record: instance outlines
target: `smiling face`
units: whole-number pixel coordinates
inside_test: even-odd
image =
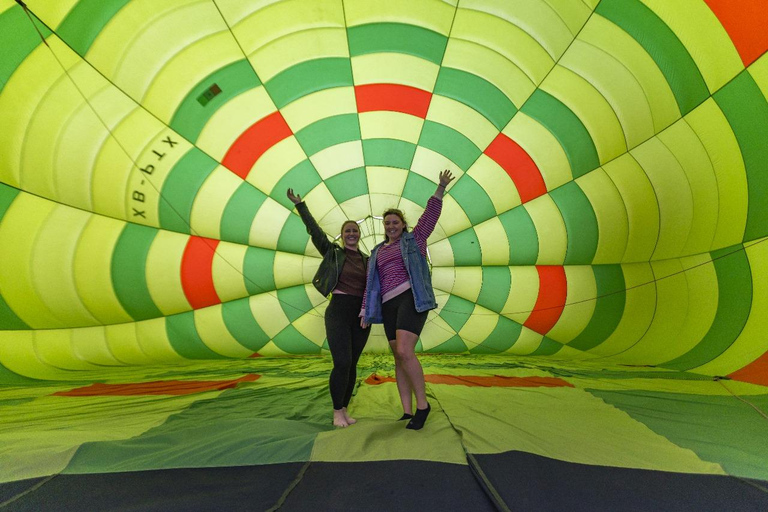
[[[360,237],[360,233],[359,228],[356,222],[352,221],[348,221],[343,224],[341,232],[341,237],[343,241],[345,246],[351,249],[357,249],[358,244]]]
[[[383,220],[385,232],[389,243],[397,242],[407,226],[399,214],[395,213],[389,213],[384,216]]]

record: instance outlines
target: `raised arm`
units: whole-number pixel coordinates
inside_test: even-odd
[[[439,184],[434,194],[430,198],[423,213],[413,231],[414,236],[423,254],[426,254],[426,241],[433,231],[436,225],[440,215],[442,207],[442,200],[446,188],[454,178],[450,170],[445,170],[439,174]]]
[[[287,189],[287,196],[295,206],[302,220],[305,225],[310,236],[313,244],[320,253],[324,255],[332,248],[332,244],[328,239],[326,233],[322,230],[313,217],[299,194],[295,194],[292,188]]]

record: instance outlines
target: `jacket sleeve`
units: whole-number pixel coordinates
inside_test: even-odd
[[[312,216],[308,209],[305,202],[302,201],[296,205],[297,210],[301,218],[307,229],[307,231],[311,238],[313,244],[320,253],[320,254],[324,255],[331,250],[333,245],[328,239],[327,235],[320,227]]]

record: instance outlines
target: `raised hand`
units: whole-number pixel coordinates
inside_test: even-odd
[[[287,196],[295,205],[303,201],[299,194],[294,194],[293,190],[294,189],[290,188],[287,191]]]
[[[439,186],[443,188],[447,187],[448,184],[456,178],[452,175],[451,171],[446,169],[446,170],[442,171],[439,176]]]

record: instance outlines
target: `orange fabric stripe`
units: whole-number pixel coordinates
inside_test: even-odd
[[[532,312],[523,325],[541,334],[546,334],[559,320],[565,305],[567,294],[567,283],[565,271],[563,266],[537,266],[540,284],[536,303]]]
[[[215,289],[212,272],[214,254],[219,241],[195,236],[191,236],[184,251],[181,266],[181,278],[183,290],[191,306],[196,309],[222,303]]]
[[[435,374],[425,375],[425,382],[436,384],[461,385],[472,387],[574,387],[572,384],[559,378],[549,377],[510,377],[494,375],[494,376],[451,375]],[[381,377],[376,374],[373,374],[365,380],[365,384],[376,385],[388,382],[396,382],[396,379],[392,377]]]
[[[53,396],[122,396],[145,395],[183,395],[234,388],[241,382],[251,382],[257,380],[261,376],[256,374],[248,374],[238,379],[222,381],[180,381],[176,380],[147,382],[130,384],[110,384],[96,383],[89,386],[54,393]]]
[[[768,386],[768,352],[766,352],[756,360],[744,367],[728,375],[731,379],[766,386]]]
[[[540,171],[533,160],[524,149],[511,139],[502,133],[501,132],[487,148],[484,153],[502,167],[512,180],[519,194],[522,204],[527,202],[546,193],[546,186]]]
[[[717,17],[730,37],[746,68],[768,50],[768,7],[764,0],[705,0],[709,7]]]
[[[226,167],[240,177],[245,179],[256,162],[268,149],[293,134],[280,112],[276,111],[255,123],[239,136],[229,149],[221,162]]]
[[[358,112],[383,111],[391,111],[409,114],[422,118],[426,117],[432,96],[430,92],[410,86],[391,84],[370,84],[355,86],[355,92]]]

